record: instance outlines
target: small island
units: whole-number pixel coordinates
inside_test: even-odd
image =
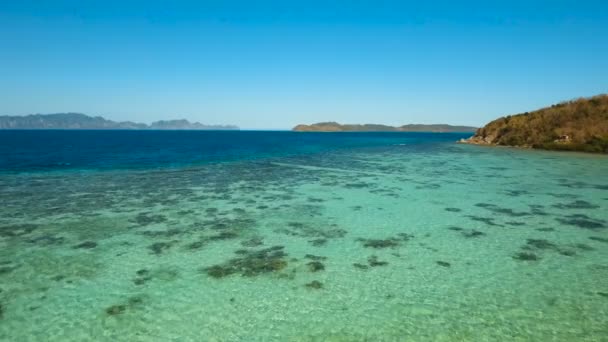
[[[530,112],[502,117],[491,122],[478,130],[471,138],[459,141],[470,144],[508,146],[551,150],[574,151],[596,153],[608,153],[608,95],[604,94],[592,97],[563,102],[549,107]]]
[[[0,129],[6,130],[31,129],[48,129],[71,130],[85,129],[92,130],[238,130],[238,126],[228,125],[205,125],[198,122],[190,122],[184,119],[178,120],[163,120],[154,122],[149,125],[142,123],[138,123],[129,121],[119,122],[108,120],[100,116],[94,117],[79,113],[58,113],[54,114],[34,114],[23,116],[0,116]]]
[[[444,124],[410,124],[396,127],[392,126],[377,124],[340,124],[336,122],[322,122],[309,125],[300,124],[296,126],[291,130],[298,132],[434,132],[438,133],[453,132],[475,132],[478,127],[462,126],[455,126]]]

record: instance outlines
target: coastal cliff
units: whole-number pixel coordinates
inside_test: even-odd
[[[394,127],[394,126],[375,124],[340,124],[336,122],[322,122],[309,125],[300,124],[296,126],[291,130],[301,132],[475,132],[476,127],[462,126],[453,126],[445,124],[432,124],[428,125],[422,124],[412,124]]]
[[[599,95],[593,97],[580,99],[564,102],[531,112],[502,117],[491,122],[479,129],[472,138],[460,140],[461,143],[484,145],[495,145],[554,150],[575,151],[597,153],[608,153],[608,95]]]

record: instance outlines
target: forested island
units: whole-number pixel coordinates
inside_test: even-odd
[[[143,130],[238,130],[238,126],[228,125],[207,125],[196,122],[190,122],[184,119],[178,120],[163,120],[154,122],[150,124],[132,122],[130,121],[118,122],[106,119],[100,116],[94,117],[79,113],[58,113],[54,114],[36,114],[21,116],[0,116],[0,129],[64,129],[68,130],[87,129],[96,129]]]
[[[575,151],[597,153],[608,153],[608,95],[604,94],[588,98],[582,98],[557,104],[531,112],[505,116],[491,122],[478,130],[475,135],[468,139],[462,139],[462,143],[485,145],[498,145],[552,150]]]
[[[293,131],[304,132],[475,132],[478,127],[462,126],[455,126],[444,124],[411,124],[400,126],[392,126],[377,124],[340,124],[336,122],[322,122],[309,125],[300,124],[293,128]]]

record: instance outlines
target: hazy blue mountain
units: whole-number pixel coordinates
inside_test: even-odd
[[[35,114],[23,116],[0,116],[0,129],[165,129],[196,130],[233,130],[240,129],[236,126],[230,125],[205,125],[198,122],[192,123],[184,119],[178,120],[158,121],[149,125],[142,123],[137,123],[128,121],[118,122],[106,119],[100,116],[93,117],[79,113],[58,113],[54,114]]]

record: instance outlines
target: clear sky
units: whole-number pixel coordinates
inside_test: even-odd
[[[211,124],[236,124],[243,128],[289,128],[296,124],[331,120],[346,123],[442,123],[480,125],[498,116],[530,110],[568,99],[608,92],[608,1],[516,1],[357,1],[267,1],[255,0],[233,1],[81,1],[47,1],[0,1],[0,115],[64,112],[81,112],[113,119],[147,122],[162,119],[185,118]]]

